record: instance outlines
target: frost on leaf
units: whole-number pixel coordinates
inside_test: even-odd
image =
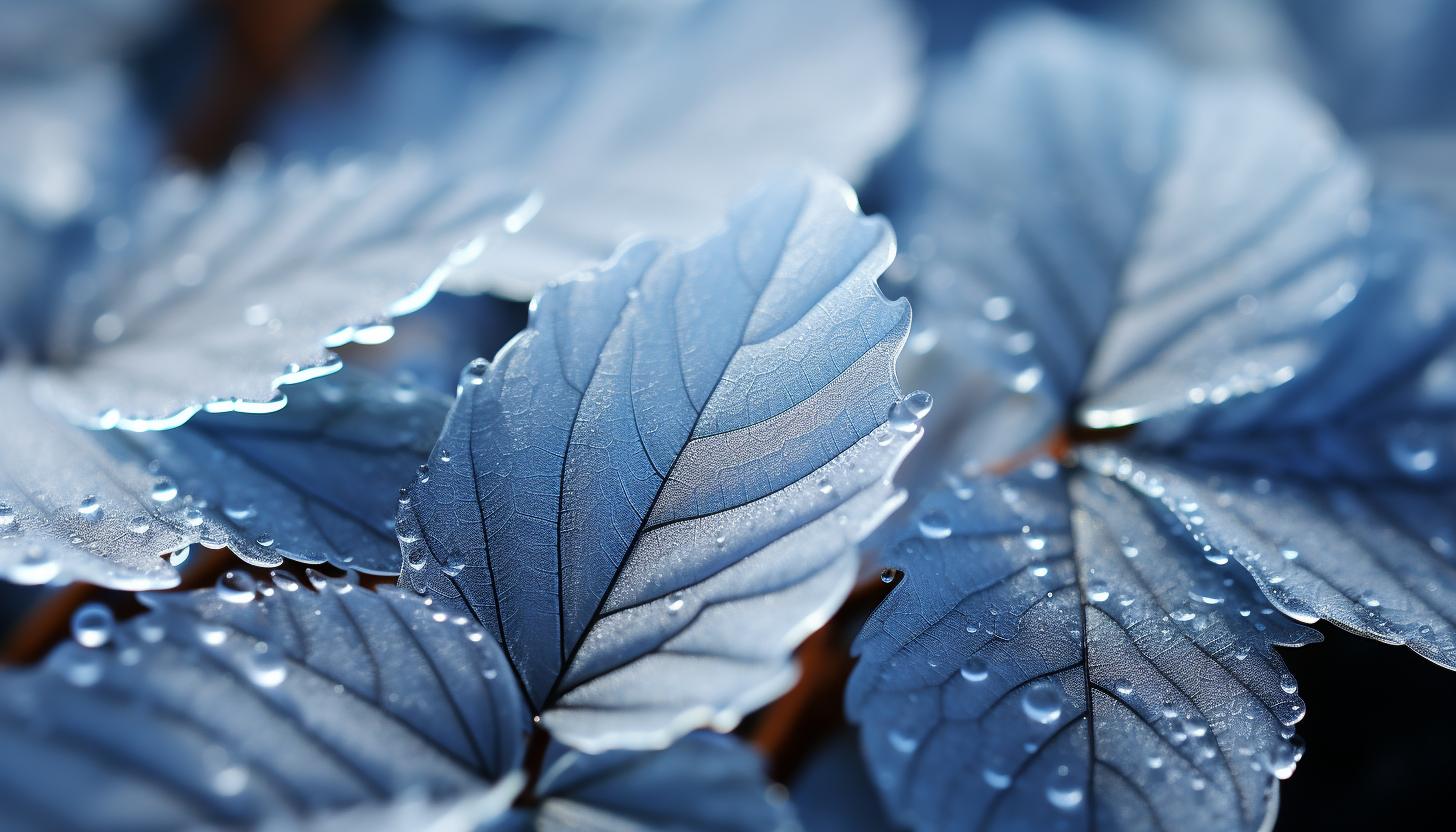
[[[917,530],[904,536],[885,559],[906,575],[868,622],[855,647],[860,657],[847,691],[848,714],[858,723],[873,777],[894,817],[916,830],[1077,828],[1260,829],[1276,806],[1277,779],[1291,774],[1300,750],[1286,740],[1305,711],[1293,681],[1271,646],[1305,644],[1319,637],[1265,605],[1258,588],[1237,565],[1214,566],[1189,537],[1172,533],[1138,494],[1115,480],[1074,471],[1065,482],[1054,472],[982,480],[933,494],[920,505]]]
[[[824,174],[778,177],[730,215],[728,230],[686,250],[649,241],[624,248],[608,265],[540,294],[529,326],[494,359],[470,364],[425,478],[416,479],[402,499],[397,528],[406,558],[401,582],[472,615],[501,639],[534,708],[555,736],[579,748],[661,747],[695,726],[731,727],[744,713],[781,693],[794,676],[788,654],[843,601],[858,571],[856,546],[902,498],[888,479],[916,439],[930,398],[921,392],[902,400],[893,365],[911,321],[907,303],[886,301],[875,284],[895,245],[886,222],[860,215],[845,184]]]
[[[175,510],[199,504],[193,528],[206,545],[224,546],[256,566],[276,566],[288,559],[384,575],[398,575],[401,556],[393,528],[399,491],[426,461],[450,406],[444,396],[406,384],[389,384],[363,371],[347,368],[338,374],[285,388],[290,404],[276,414],[201,414],[175,430],[115,434],[115,443],[140,460],[157,459],[160,472],[181,496],[161,503]]]
[[[344,582],[311,575],[317,593],[284,573],[257,583],[243,573],[227,573],[216,590],[145,597],[153,611],[116,627],[104,619],[76,629],[78,640],[58,647],[38,668],[0,673],[0,777],[5,823],[21,829],[71,830],[251,825],[266,817],[275,822],[423,794],[438,796],[471,793],[517,769],[524,754],[527,713],[499,647],[473,623],[455,623],[405,591],[390,587],[372,593]]]
[[[462,192],[453,177],[425,158],[405,154],[390,163],[363,156],[322,169],[300,162],[269,168],[255,152],[242,151],[215,183],[184,172],[161,177],[125,218],[109,218],[98,227],[98,253],[82,272],[88,291],[68,294],[32,348],[44,401],[78,424],[139,430],[173,427],[201,409],[269,411],[284,405],[276,386],[324,374],[338,368],[327,348],[354,341],[374,343],[389,337],[388,317],[419,309],[453,270],[483,252],[517,200]]]

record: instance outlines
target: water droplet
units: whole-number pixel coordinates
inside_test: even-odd
[[[932,510],[925,513],[919,520],[919,530],[922,536],[933,539],[940,539],[948,537],[952,531],[950,521],[946,514],[939,510]]]
[[[305,568],[305,575],[310,585],[317,591],[322,591],[329,586],[329,579],[323,574],[311,568]]]
[[[269,548],[273,546],[275,542],[274,538],[270,535],[266,534],[262,534],[255,539],[255,543],[260,546],[265,548]]]
[[[889,731],[888,738],[891,745],[896,751],[907,754],[912,753],[918,746],[918,739],[903,733],[896,731]]]
[[[892,432],[884,425],[880,425],[875,428],[871,434],[877,445],[882,447],[887,446],[893,442],[894,437]]]
[[[918,421],[903,402],[896,402],[890,407],[887,423],[894,429],[904,433],[914,433],[919,427]]]
[[[1131,546],[1123,546],[1122,551],[1126,558],[1136,558],[1140,551],[1135,547]]]
[[[77,511],[81,514],[87,516],[99,516],[100,504],[98,498],[94,495],[89,495],[82,498],[77,505]]]
[[[1012,388],[1019,393],[1029,393],[1039,385],[1045,372],[1039,366],[1033,366],[1023,370],[1015,376],[1012,382]]]
[[[257,510],[252,504],[244,506],[224,506],[223,512],[231,519],[235,521],[241,521],[255,517],[257,514]]]
[[[1134,683],[1125,678],[1119,678],[1114,684],[1116,692],[1122,695],[1130,695],[1134,689]]]
[[[1297,679],[1291,674],[1286,672],[1280,675],[1279,685],[1282,690],[1287,694],[1293,694],[1297,692],[1298,688]]]
[[[989,674],[989,669],[985,661],[979,658],[973,656],[967,660],[960,670],[960,674],[965,681],[974,682],[981,682],[988,678]]]
[[[834,490],[833,484],[826,478],[822,478],[818,481],[817,486],[819,492],[826,495],[831,494]]]
[[[175,498],[178,493],[177,486],[169,479],[163,478],[153,486],[151,493],[152,499],[157,502],[167,502]]]
[[[904,397],[903,402],[916,419],[922,419],[932,410],[933,400],[931,394],[923,390],[917,390]]]
[[[1147,757],[1146,762],[1147,766],[1152,769],[1159,769],[1163,767],[1164,761],[1160,756],[1155,755]]]
[[[983,778],[986,783],[994,789],[999,790],[1003,790],[1009,787],[1011,783],[1011,778],[1010,774],[1001,772],[989,767],[983,770]]]
[[[1088,599],[1094,603],[1101,603],[1107,601],[1110,597],[1110,590],[1107,584],[1103,581],[1097,580],[1088,584],[1087,591]]]
[[[406,562],[409,567],[416,571],[424,570],[427,560],[427,556],[424,548],[416,546],[408,549],[406,553]]]
[[[462,560],[452,559],[442,567],[442,571],[449,577],[456,577],[463,571],[465,564]]]
[[[85,647],[92,648],[103,646],[110,641],[115,624],[115,618],[109,607],[97,602],[89,602],[78,608],[71,618],[71,632],[75,641]]]
[[[1298,759],[1293,748],[1283,743],[1277,743],[1271,748],[1268,763],[1269,770],[1279,779],[1288,779],[1294,772]]]
[[[884,584],[892,583],[895,579],[897,571],[892,568],[886,567],[881,570],[880,579]]]
[[[219,577],[215,586],[216,593],[221,600],[239,604],[245,604],[254,600],[256,596],[256,582],[248,572],[229,570]]]
[[[197,506],[189,506],[183,513],[183,517],[187,524],[194,527],[200,526],[204,519],[202,511]]]
[[[0,528],[7,527],[13,525],[15,521],[15,512],[11,507],[5,504],[0,504]]]
[[[260,687],[269,688],[276,687],[286,679],[288,671],[287,664],[281,651],[272,651],[266,643],[258,642],[254,651],[245,657],[245,670],[251,682]]]
[[[1070,776],[1060,773],[1054,777],[1047,787],[1046,794],[1048,801],[1054,806],[1063,810],[1072,810],[1083,802],[1084,794],[1082,788]]]
[[[1062,694],[1056,688],[1046,685],[1037,685],[1028,689],[1022,696],[1022,708],[1027,717],[1040,724],[1048,724],[1059,718],[1062,712]]]
[[[685,601],[683,592],[679,591],[673,593],[668,596],[668,600],[667,609],[671,612],[678,612],[683,608]]]
[[[207,623],[200,623],[197,628],[197,632],[200,639],[206,644],[213,646],[217,646],[222,644],[226,641],[227,635],[227,630],[220,626]]]
[[[1041,537],[1036,537],[1026,537],[1025,542],[1029,549],[1036,551],[1039,551],[1043,549],[1045,545],[1045,539]]]

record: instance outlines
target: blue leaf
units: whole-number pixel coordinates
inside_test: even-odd
[[[63,830],[251,825],[266,817],[276,822],[421,794],[439,797],[473,793],[516,770],[523,759],[527,713],[499,647],[473,624],[453,623],[407,592],[392,587],[373,592],[311,574],[315,593],[283,573],[257,585],[243,574],[227,573],[216,591],[146,596],[153,611],[114,628],[105,619],[75,626],[78,641],[58,647],[41,667],[0,674],[0,789],[6,796],[0,819],[7,828]]]
[[[73,421],[90,426],[145,430],[175,426],[199,410],[273,411],[283,405],[276,386],[324,374],[338,367],[326,348],[352,342],[376,343],[393,333],[387,319],[422,307],[452,271],[478,255],[502,232],[496,229],[519,200],[469,191],[455,181],[455,172],[410,153],[387,163],[368,156],[339,161],[323,171],[301,161],[270,169],[255,152],[244,151],[214,183],[185,172],[160,177],[125,218],[108,218],[99,225],[95,261],[86,264],[86,291],[67,292],[48,321],[43,342],[32,347],[48,402]]]
[[[1451,512],[1456,496],[1449,482],[1437,488],[1309,478],[1246,467],[1203,465],[1113,446],[1094,446],[1083,450],[1084,464],[1124,480],[1145,495],[1167,523],[1183,528],[1214,560],[1234,560],[1246,567],[1271,602],[1286,614],[1310,623],[1323,617],[1353,632],[1391,644],[1406,644],[1422,656],[1456,669],[1456,531]]]
[[[804,832],[892,832],[895,828],[887,818],[860,752],[857,733],[851,730],[841,730],[813,754],[798,773],[791,787],[792,802]]]
[[[916,420],[930,405],[923,392],[901,402],[893,365],[910,323],[908,304],[887,302],[874,283],[894,250],[888,224],[859,214],[851,190],[830,176],[782,176],[731,214],[728,230],[686,250],[648,241],[625,248],[606,266],[539,295],[528,327],[490,363],[480,360],[465,369],[460,394],[431,458],[429,482],[415,480],[402,503],[397,529],[405,552],[404,582],[472,615],[499,637],[544,724],[561,740],[588,751],[617,747],[662,747],[698,725],[725,728],[782,691],[793,677],[788,654],[845,598],[858,568],[855,546],[902,498],[887,480],[921,433]]]
[[[455,123],[438,136],[421,136],[451,165],[486,191],[510,184],[534,192],[538,200],[515,217],[517,232],[450,279],[446,288],[462,293],[492,292],[524,301],[549,281],[610,256],[620,242],[637,232],[691,240],[710,233],[735,198],[765,176],[808,159],[855,183],[908,126],[918,91],[916,39],[903,10],[888,0],[719,0],[701,3],[623,44],[610,39],[588,43],[564,38],[526,46],[505,65],[483,46],[474,57],[459,43],[446,44],[451,60],[423,59],[424,49],[396,51],[389,71],[370,69],[391,80],[368,98],[378,109],[411,112],[417,101],[461,82],[458,67],[477,63],[488,68],[480,85],[449,105]],[[409,36],[417,45],[446,39]]]
[[[554,742],[547,750],[535,796],[540,805],[531,810],[518,810],[511,829],[558,832],[618,829],[633,832],[789,832],[794,828],[792,811],[770,788],[760,757],[735,737],[695,731],[664,750],[651,752],[618,751],[589,755]]]
[[[855,647],[861,657],[847,688],[848,714],[859,723],[872,775],[896,818],[917,830],[1081,828],[1259,829],[1276,809],[1277,780],[1291,774],[1299,752],[1285,740],[1305,709],[1273,645],[1299,645],[1319,637],[1269,608],[1249,577],[1237,566],[1214,567],[1189,538],[1172,534],[1137,494],[1113,480],[1075,471],[1065,487],[1054,468],[1046,479],[1025,473],[934,493],[917,508],[918,530],[905,535],[886,559],[906,576],[871,618]]]
[[[439,394],[408,385],[388,384],[364,372],[348,369],[328,377],[286,387],[290,405],[274,414],[202,414],[175,430],[120,434],[113,438],[140,461],[156,460],[158,472],[182,495],[159,503],[170,515],[198,505],[196,532],[205,545],[224,546],[254,565],[278,566],[284,558],[383,575],[398,575],[402,561],[394,530],[399,490],[410,482],[426,459],[443,425],[450,402]]]

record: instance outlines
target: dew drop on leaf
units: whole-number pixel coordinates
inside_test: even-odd
[[[75,641],[85,647],[92,648],[103,646],[110,641],[115,624],[115,618],[110,608],[98,602],[89,602],[78,608],[71,618],[71,632]]]

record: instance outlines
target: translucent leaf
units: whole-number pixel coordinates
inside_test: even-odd
[[[713,230],[732,200],[763,177],[809,158],[853,182],[864,175],[873,159],[898,138],[908,122],[917,92],[915,39],[901,10],[885,0],[812,0],[787,4],[775,0],[733,0],[702,4],[628,48],[609,44],[587,47],[563,41],[524,52],[444,142],[452,159],[535,191],[539,199],[523,228],[448,282],[452,291],[489,292],[526,299],[548,281],[607,257],[623,239],[636,232],[693,240]]]
[[[1276,607],[1301,620],[1327,619],[1346,629],[1390,644],[1405,644],[1424,657],[1456,669],[1456,528],[1451,511],[1456,495],[1449,483],[1437,488],[1419,488],[1386,482],[1369,485],[1230,466],[1211,467],[1108,446],[1085,449],[1084,464],[1122,478],[1148,496],[1167,522],[1182,527],[1212,557],[1242,563]]]
[[[772,793],[759,756],[735,737],[695,731],[664,750],[651,752],[618,751],[589,755],[554,742],[547,750],[537,791],[538,809],[517,811],[513,826],[506,823],[506,829],[545,832],[604,830],[614,832],[668,832],[672,830],[701,830],[715,832],[790,832],[793,828],[792,811]]]
[[[94,263],[68,286],[36,356],[45,367],[48,401],[73,420],[90,426],[150,429],[176,425],[198,410],[271,410],[283,406],[275,387],[335,370],[326,348],[354,340],[374,343],[389,336],[388,317],[415,310],[427,301],[450,272],[483,251],[517,200],[468,192],[455,183],[453,175],[415,154],[387,163],[366,156],[318,170],[302,162],[268,169],[256,154],[243,152],[214,184],[183,172],[162,178],[127,219],[109,218],[98,226],[99,253]]]
[[[919,333],[930,374],[906,373],[926,389],[959,390],[966,382],[950,373],[970,358],[1002,382],[999,394],[958,393],[991,399],[962,430],[961,447],[983,459],[1005,458],[1051,430],[1075,396],[1079,420],[1091,428],[1116,427],[1277,387],[1311,369],[1346,328],[1346,317],[1333,320],[1362,278],[1371,219],[1369,175],[1325,114],[1292,90],[1268,78],[1189,75],[1134,42],[1057,15],[1019,16],[986,35],[962,71],[941,84],[931,101],[921,141],[922,177],[930,183],[905,199],[907,236],[915,275],[907,293],[927,313]]]
[[[113,437],[139,460],[158,460],[159,470],[180,495],[160,504],[174,510],[191,498],[199,508],[195,535],[209,546],[225,546],[249,562],[263,566],[278,566],[284,558],[384,575],[398,575],[402,558],[393,528],[399,493],[426,461],[449,409],[449,401],[433,391],[386,383],[362,371],[347,370],[325,378],[286,387],[290,405],[275,414],[202,414],[176,430],[121,434]]]
[[[0,363],[0,424],[4,425],[6,441],[0,442],[0,577],[18,584],[37,584],[70,579],[127,590],[162,588],[176,585],[180,578],[164,556],[196,539],[183,524],[174,523],[151,495],[160,479],[129,454],[113,456],[114,435],[75,428],[34,403],[30,391],[32,374],[17,362]]]
[[[215,548],[226,547],[256,566],[278,566],[284,558],[385,575],[399,574],[401,558],[394,530],[399,493],[426,460],[447,414],[449,401],[431,391],[389,384],[355,369],[287,388],[290,406],[271,414],[202,414],[174,430],[144,432],[88,431],[68,425],[31,404],[25,372],[16,367],[0,380],[12,440],[0,448],[0,577],[22,584],[75,580],[121,589],[154,589],[175,586],[180,577],[166,555],[196,543]]]
[[[731,214],[728,230],[686,250],[648,241],[624,248],[606,267],[538,295],[529,327],[491,361],[467,366],[460,394],[431,458],[429,481],[411,484],[397,520],[406,566],[401,581],[472,614],[501,639],[534,707],[555,736],[578,748],[659,747],[698,725],[728,728],[744,713],[778,695],[794,677],[788,656],[844,599],[858,570],[855,546],[902,499],[887,479],[920,435],[917,420],[930,405],[923,392],[902,401],[892,366],[909,326],[909,305],[885,300],[874,283],[894,249],[887,223],[858,213],[851,190],[826,174],[779,177]]]
[[[268,816],[276,822],[419,794],[438,796],[468,793],[513,771],[522,760],[527,715],[499,648],[475,625],[453,623],[418,599],[394,587],[372,592],[314,575],[315,593],[283,573],[256,585],[244,575],[228,573],[215,591],[146,597],[154,611],[117,627],[77,628],[77,638],[100,646],[62,645],[39,667],[0,675],[0,735],[7,750],[0,765],[7,829],[181,828],[198,824],[251,825]]]
[[[1305,644],[1319,637],[1269,608],[1241,568],[1211,565],[1187,537],[1169,534],[1161,518],[1131,488],[1086,472],[1073,472],[1066,487],[1053,469],[1047,478],[1023,474],[932,494],[917,508],[916,524],[887,558],[906,575],[867,623],[855,647],[861,657],[847,688],[848,714],[857,722],[874,779],[896,818],[918,830],[1071,828],[1260,829],[1277,804],[1277,778],[1291,774],[1299,751],[1285,740],[1304,711],[1293,680],[1271,646]]]

